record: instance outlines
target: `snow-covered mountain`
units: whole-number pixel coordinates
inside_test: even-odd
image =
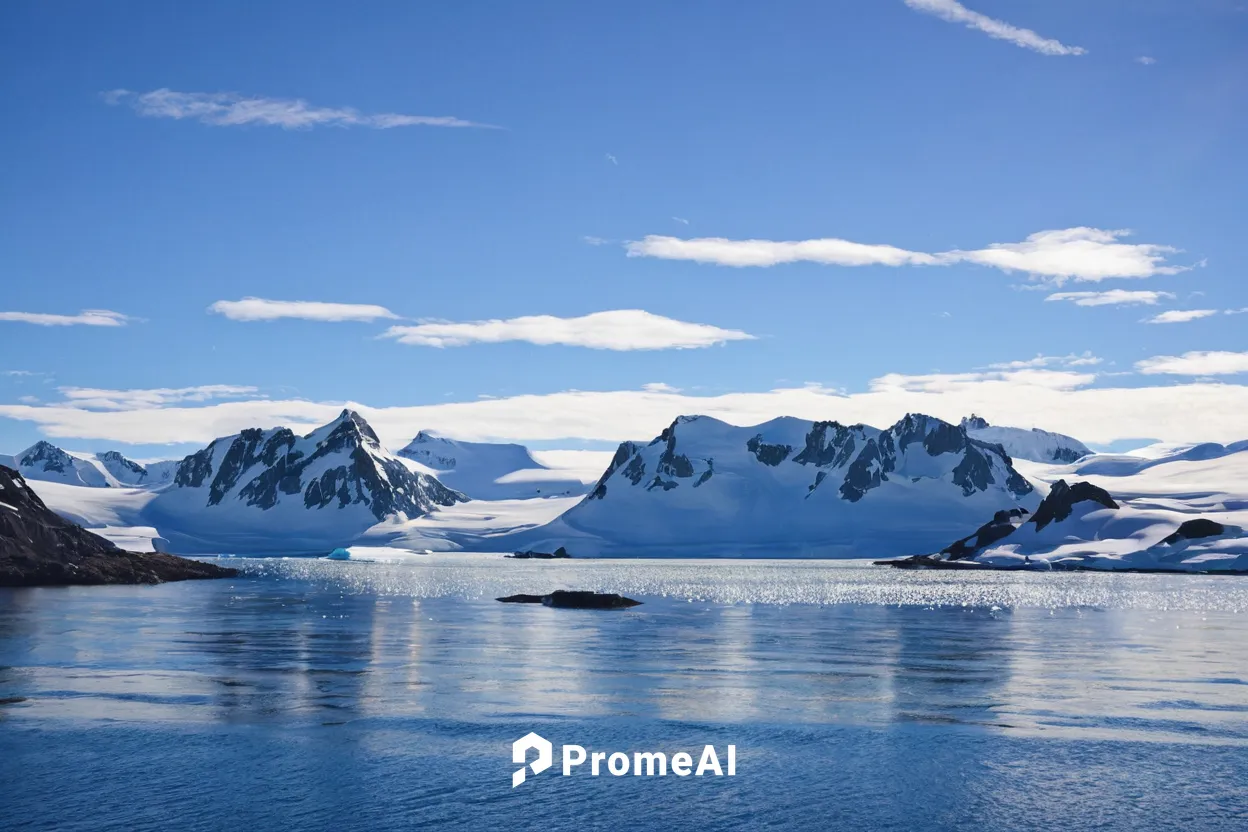
[[[557,520],[527,534],[534,548],[564,545],[574,554],[653,555],[864,557],[932,551],[999,510],[1035,506],[1039,500],[1031,484],[1015,470],[1001,447],[969,437],[965,428],[923,415],[908,415],[888,429],[786,418],[742,428],[706,416],[680,417],[649,444],[623,443],[591,494]]]
[[[0,457],[0,463],[17,470],[26,481],[46,481],[93,487],[106,487],[110,485],[109,478],[102,465],[88,455],[71,454],[46,441],[41,441],[18,454],[7,457]]]
[[[19,471],[26,481],[55,482],[88,487],[111,487],[156,485],[170,480],[172,471],[177,465],[177,461],[164,461],[145,466],[129,459],[116,450],[95,454],[66,451],[46,441],[40,441],[19,454],[8,456],[0,455],[0,463]]]
[[[983,418],[973,415],[962,419],[961,424],[972,438],[1001,445],[1012,458],[1048,463],[1071,463],[1092,453],[1083,443],[1072,437],[1035,428],[1030,430],[1019,428],[992,426]]]
[[[569,475],[567,471],[553,470],[535,460],[526,447],[516,444],[466,442],[438,436],[422,430],[398,455],[419,464],[449,487],[477,500],[507,500],[540,497],[562,497],[583,495],[588,489],[587,484]]]
[[[97,455],[96,460],[117,483],[130,486],[143,484],[148,476],[147,468],[130,460],[117,451],[109,451]]]
[[[251,429],[215,441],[178,464],[172,484],[160,490],[143,509],[144,518],[168,539],[173,552],[213,552],[320,551],[350,543],[381,520],[397,524],[467,499],[411,463],[385,451],[369,424],[354,411],[346,410],[334,421],[300,438],[287,428]]]
[[[1226,445],[1154,445],[1126,454],[1095,454],[1068,465],[1047,465],[1020,461],[1017,467],[1048,495],[1032,517],[997,518],[941,552],[941,556],[1012,567],[1027,559],[1032,564],[1111,570],[1122,569],[1196,571],[1248,571],[1248,445],[1247,441]]]

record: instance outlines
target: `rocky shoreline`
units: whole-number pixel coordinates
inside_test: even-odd
[[[231,577],[238,574],[236,570],[168,554],[128,552],[53,513],[26,483],[18,471],[0,465],[0,587],[21,587],[116,584],[152,584],[170,581]]]

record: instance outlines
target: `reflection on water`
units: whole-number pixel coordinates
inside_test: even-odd
[[[22,801],[0,808],[0,828],[18,821],[69,829],[71,803],[143,787],[159,810],[175,771],[197,771],[198,782],[257,775],[306,809],[311,784],[337,772],[302,821],[311,829],[350,827],[361,819],[330,799],[344,781],[366,791],[420,774],[420,812],[469,827],[488,815],[524,829],[514,812],[525,807],[551,829],[554,808],[590,796],[657,828],[710,800],[723,827],[753,828],[765,808],[799,826],[801,804],[820,805],[858,823],[943,826],[978,818],[1013,827],[1053,820],[1054,807],[1020,795],[998,807],[988,788],[1015,790],[1038,776],[1091,790],[1081,772],[1121,786],[1087,796],[1104,804],[1155,780],[1177,803],[1153,806],[1152,823],[1199,820],[1208,829],[1248,817],[1242,782],[1248,771],[1248,581],[1165,576],[1091,576],[998,574],[960,584],[945,573],[906,573],[824,564],[502,564],[450,559],[414,566],[270,561],[248,565],[254,575],[235,580],[159,586],[0,591],[0,782],[25,785]],[[508,789],[510,741],[535,727],[555,740],[633,749],[735,741],[742,750],[742,776],[656,802],[654,790],[550,778],[521,798]],[[495,603],[492,594],[569,587],[621,590],[647,602],[631,611],[603,613]],[[412,793],[389,791],[371,798],[401,812],[373,817],[372,828],[411,828]],[[259,812],[256,829],[290,818],[232,786],[232,812]],[[1179,805],[1175,784],[1202,772],[1202,798]],[[234,828],[210,813],[184,817],[183,828]],[[142,828],[142,818],[120,806],[116,828]],[[96,777],[65,791],[66,768]],[[802,603],[811,595],[859,598],[854,603]],[[150,762],[139,772],[119,763],[137,754]],[[1008,814],[1028,805],[1045,817]]]

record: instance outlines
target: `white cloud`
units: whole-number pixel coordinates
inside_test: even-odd
[[[1156,64],[1156,59],[1152,57],[1148,56],[1140,56],[1135,59],[1137,63],[1148,66]]]
[[[680,388],[677,388],[662,382],[658,382],[654,383],[648,383],[643,385],[642,389],[648,392],[675,393],[681,392]]]
[[[591,246],[601,246],[609,243],[610,241],[604,238],[590,235],[582,236],[582,241]]]
[[[107,310],[84,310],[76,315],[68,315],[21,312],[0,312],[0,321],[9,321],[22,322],[44,326],[67,326],[78,325],[112,327],[124,326],[131,319],[123,314]]]
[[[1191,351],[1179,356],[1157,356],[1137,362],[1135,366],[1143,374],[1160,374],[1200,376],[1228,375],[1248,372],[1248,352],[1206,351]]]
[[[780,415],[887,426],[908,412],[928,413],[953,422],[974,411],[996,424],[1046,428],[1097,443],[1147,436],[1170,442],[1235,441],[1245,438],[1244,412],[1248,412],[1248,385],[1207,382],[1121,387],[1094,386],[1094,376],[1066,369],[1029,368],[1020,370],[919,375],[891,374],[873,380],[864,392],[847,392],[814,385],[704,396],[664,390],[571,391],[402,407],[376,408],[350,401],[254,400],[218,402],[196,407],[178,405],[121,410],[91,410],[66,405],[0,405],[0,416],[36,423],[50,437],[96,439],[135,444],[204,443],[249,427],[285,425],[303,433],[334,418],[345,405],[360,410],[390,447],[401,447],[422,428],[465,440],[540,442],[573,439],[591,441],[649,440],[680,414],[706,414],[740,425],[757,424]],[[1191,353],[1180,358],[1158,357],[1146,372],[1203,375],[1248,371],[1248,353]]]
[[[628,256],[691,261],[737,267],[767,267],[785,263],[806,262],[843,266],[883,265],[888,266],[946,266],[965,262],[976,263],[1010,272],[1019,271],[1059,286],[1068,280],[1093,282],[1111,278],[1136,278],[1174,274],[1189,268],[1166,265],[1166,257],[1178,249],[1156,244],[1128,244],[1120,241],[1129,231],[1081,227],[1037,232],[1020,243],[994,243],[982,249],[924,253],[886,245],[857,243],[832,237],[802,241],[736,240],[721,238],[679,238],[654,234],[626,244]]]
[[[940,256],[952,262],[973,262],[1009,271],[1019,271],[1060,284],[1067,280],[1096,281],[1111,278],[1141,278],[1164,274],[1176,274],[1186,268],[1164,265],[1166,256],[1177,251],[1173,247],[1150,244],[1129,244],[1120,242],[1120,238],[1131,235],[1127,230],[1104,230],[1086,227],[1044,231],[1031,235],[1022,243],[997,243],[980,250],[948,252]]]
[[[1195,309],[1193,310],[1169,310],[1144,320],[1145,323],[1154,324],[1182,323],[1217,315],[1219,310],[1205,309]]]
[[[1248,313],[1248,307],[1243,308],[1224,310],[1224,314],[1231,315],[1244,314]]]
[[[617,157],[612,154],[608,153],[604,155],[607,161],[608,161],[613,165],[618,165],[618,161]]]
[[[689,221],[688,219],[676,216],[672,216],[672,220],[685,225],[689,225]]]
[[[23,403],[30,404],[37,404],[41,400],[37,397],[29,395],[20,396],[18,400]]]
[[[698,348],[739,340],[752,340],[754,336],[738,330],[723,329],[709,325],[679,321],[640,310],[616,310],[595,313],[575,318],[561,318],[549,315],[527,316],[510,319],[463,322],[424,321],[415,326],[393,326],[383,336],[397,339],[401,343],[421,346],[454,347],[477,343],[496,343],[510,341],[522,341],[540,345],[566,345],[611,350],[644,350]]]
[[[235,301],[219,300],[207,308],[211,311],[237,321],[266,321],[284,318],[292,318],[330,322],[353,321],[373,321],[381,318],[394,319],[400,317],[384,307],[376,305],[335,303],[312,301],[281,301],[250,297]]]
[[[61,387],[57,389],[66,400],[60,404],[67,407],[104,410],[129,410],[159,408],[174,404],[190,402],[204,402],[214,399],[237,398],[258,393],[258,389],[251,386],[221,385],[201,385],[192,387],[175,388],[111,389],[72,387]]]
[[[139,115],[147,117],[181,119],[191,118],[212,126],[234,126],[251,125],[276,126],[286,129],[307,129],[319,126],[349,127],[354,126],[382,129],[411,126],[494,128],[493,125],[482,124],[450,116],[421,116],[392,113],[363,114],[352,108],[333,108],[315,107],[300,99],[284,99],[246,96],[231,92],[181,92],[163,88],[144,93],[120,89],[103,93],[103,99],[110,104],[129,104]]]
[[[955,0],[904,0],[907,6],[914,10],[933,15],[950,22],[964,24],[969,28],[979,31],[993,38],[1007,41],[1016,45],[1045,55],[1056,56],[1081,55],[1086,54],[1086,50],[1076,46],[1068,46],[1056,40],[1043,37],[1031,30],[1018,27],[971,10]]]
[[[1094,366],[1102,363],[1102,359],[1093,355],[1088,350],[1081,354],[1069,354],[1065,356],[1052,356],[1038,355],[1031,359],[991,364],[988,369],[999,370],[1016,370],[1030,368],[1047,367],[1055,364],[1069,367],[1080,366]]]
[[[1144,305],[1155,305],[1161,300],[1174,300],[1175,294],[1167,292],[1143,290],[1135,291],[1116,289],[1102,292],[1087,291],[1054,293],[1046,297],[1045,301],[1072,302],[1078,306],[1088,307],[1103,306]]]
[[[629,256],[691,261],[738,267],[757,266],[767,267],[785,263],[808,262],[844,266],[883,265],[893,266],[910,265],[938,265],[938,260],[932,255],[909,251],[891,246],[864,244],[833,238],[815,239],[802,241],[734,240],[723,238],[704,238],[682,239],[668,236],[650,235],[641,240],[627,243],[626,248]]]

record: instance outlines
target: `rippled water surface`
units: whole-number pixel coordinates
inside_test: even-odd
[[[493,557],[443,554],[396,564],[236,559],[246,573],[236,580],[147,586],[0,591],[0,829],[403,830],[427,827],[482,829],[729,828],[1248,829],[1248,578],[1146,575],[898,572],[854,563],[762,561],[508,561]],[[698,751],[707,743],[738,748],[734,778],[559,777],[555,767],[512,790],[510,743],[533,729],[553,741],[608,751]],[[646,602],[622,613],[497,604],[494,596],[560,588],[618,591]]]

